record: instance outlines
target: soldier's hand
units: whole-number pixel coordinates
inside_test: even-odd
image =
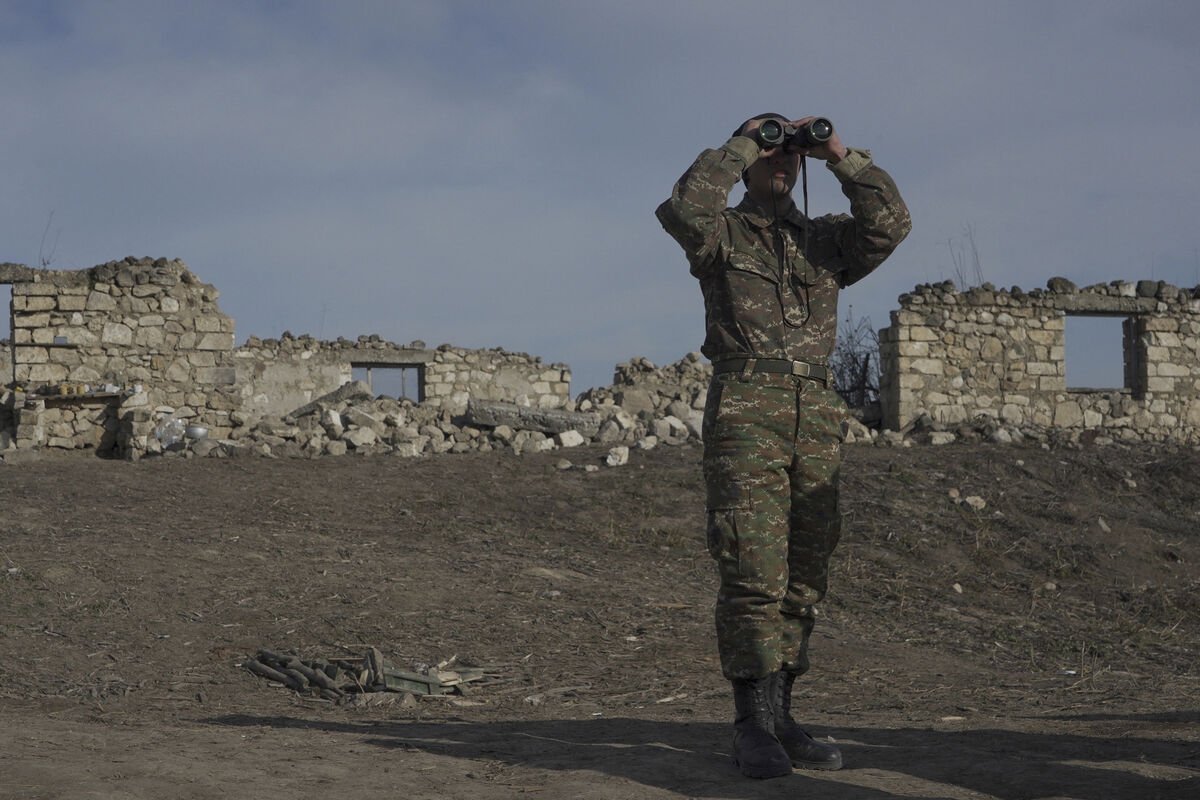
[[[807,156],[829,162],[836,163],[844,158],[848,151],[841,141],[836,128],[835,127],[829,140],[816,146],[808,148],[795,148],[794,151],[801,155]],[[817,117],[815,116],[808,116],[789,123],[798,130]]]

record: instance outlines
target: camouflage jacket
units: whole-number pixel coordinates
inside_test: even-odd
[[[736,208],[726,208],[729,193],[747,167],[759,158],[760,148],[753,139],[736,135],[718,150],[705,150],[676,184],[671,196],[655,212],[664,229],[685,249],[692,274],[699,279],[705,300],[706,338],[701,351],[711,359],[736,356],[791,359],[826,365],[836,342],[838,289],[860,280],[883,262],[911,230],[910,215],[891,177],[872,162],[868,151],[851,149],[846,158],[828,166],[841,183],[843,192],[850,201],[851,215],[829,215],[809,220],[795,207],[773,224],[771,209],[763,209],[747,195]],[[803,254],[806,228],[808,257]]]

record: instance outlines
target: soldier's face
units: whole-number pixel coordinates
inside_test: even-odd
[[[799,155],[785,152],[780,148],[774,148],[763,152],[759,159],[747,170],[746,177],[747,188],[751,195],[756,197],[785,196],[789,194],[797,181],[799,166]]]

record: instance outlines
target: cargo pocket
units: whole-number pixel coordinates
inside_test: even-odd
[[[741,484],[733,481],[710,482],[707,490],[706,517],[707,547],[710,554],[717,562],[723,574],[735,575],[739,573],[740,558],[738,521],[740,516],[750,511],[749,490]]]
[[[737,517],[737,509],[716,509],[707,511],[707,548],[712,558],[716,561],[723,572],[728,569],[736,573],[738,562]]]
[[[850,415],[845,402],[835,390],[813,385],[805,393],[804,398],[808,403],[809,425],[814,440],[836,446],[843,445],[845,438],[845,429],[842,424]]]

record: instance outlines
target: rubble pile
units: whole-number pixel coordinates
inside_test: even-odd
[[[1045,449],[1062,448],[1075,449],[1085,446],[1114,446],[1129,445],[1129,440],[1112,436],[1099,429],[1069,429],[1026,423],[1014,423],[989,414],[979,414],[960,423],[951,424],[937,420],[927,412],[921,411],[911,423],[899,431],[869,428],[851,417],[843,426],[846,444],[870,444],[883,447],[939,446],[962,442],[984,442],[994,444],[1039,445]]]
[[[454,415],[446,409],[373,394],[365,383],[355,381],[284,416],[244,419],[235,413],[233,434],[223,439],[193,439],[182,434],[163,438],[162,432],[183,430],[161,422],[149,448],[151,453],[220,457],[251,455],[271,457],[306,458],[352,454],[407,457],[507,450],[515,454],[565,450],[586,445],[608,445],[608,452],[598,460],[611,467],[627,464],[631,450],[699,443],[706,392],[712,367],[695,352],[677,362],[660,368],[640,357],[617,366],[613,386],[589,389],[576,400],[573,409],[538,409],[502,402],[472,401],[462,415]],[[1102,431],[1060,428],[1008,421],[990,413],[951,424],[923,411],[900,431],[871,429],[850,416],[842,426],[846,444],[908,447],[982,441],[999,444],[1040,444],[1047,447],[1104,446],[1122,442]],[[159,409],[166,419],[171,409]]]
[[[581,395],[575,404],[580,411],[597,413],[611,421],[602,425],[598,441],[605,443],[620,441],[641,441],[639,436],[617,436],[623,421],[632,418],[636,426],[644,427],[645,435],[665,444],[678,444],[690,439],[699,440],[707,390],[712,374],[712,367],[698,352],[691,352],[678,362],[659,368],[646,358],[638,357],[616,366],[613,386],[591,389]]]
[[[660,444],[672,446],[699,441],[705,395],[712,368],[695,352],[662,369],[642,357],[617,366],[613,386],[585,391],[571,409],[542,409],[498,401],[472,400],[461,415],[444,408],[373,394],[365,383],[354,381],[281,417],[265,416],[255,419],[234,412],[232,433],[222,440],[170,435],[172,408],[158,409],[161,422],[147,449],[150,454],[183,454],[218,457],[253,455],[273,457],[311,457],[348,454],[410,456],[507,450],[516,454],[564,449],[590,444],[611,446],[603,461],[612,467],[626,463],[630,448],[648,450]]]

